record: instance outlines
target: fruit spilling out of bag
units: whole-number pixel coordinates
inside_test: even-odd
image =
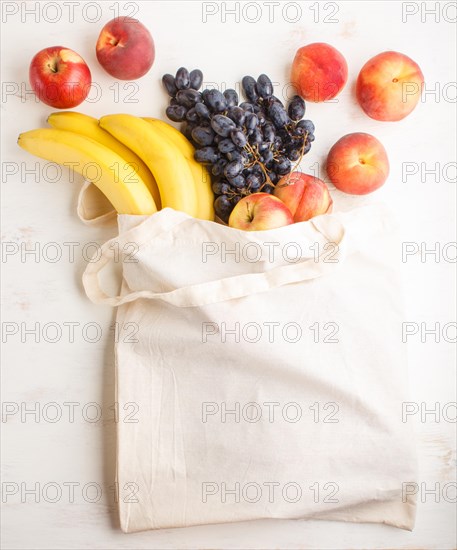
[[[313,121],[304,119],[307,101],[322,102],[332,99],[344,89],[348,76],[348,67],[344,56],[329,44],[318,42],[299,48],[292,64],[291,81],[297,92],[286,105],[275,95],[273,81],[265,74],[243,76],[241,83],[244,102],[235,89],[202,89],[203,73],[198,68],[190,71],[183,67],[161,79],[170,100],[165,114],[175,123],[183,123],[179,130],[161,120],[124,114],[106,115],[99,120],[79,112],[61,112],[50,114],[48,121],[52,128],[32,130],[19,135],[18,144],[27,151],[46,160],[69,166],[93,186],[82,188],[79,203],[90,201],[96,186],[104,203],[101,217],[113,214],[151,215],[163,208],[170,207],[196,218],[221,222],[237,229],[254,231],[273,229],[331,212],[333,202],[326,184],[319,178],[295,171],[315,140]],[[400,52],[385,52],[369,60],[360,72],[357,83],[357,99],[365,113],[377,120],[400,120],[412,112],[419,100],[424,79],[418,64]],[[329,179],[338,190],[356,195],[370,193],[383,185],[389,175],[389,162],[384,146],[373,136],[361,132],[345,135],[329,151],[326,168]],[[91,82],[91,71],[81,56],[67,47],[44,48],[33,57],[29,71],[30,82],[38,98],[56,108],[76,107],[87,97]],[[108,22],[101,31],[96,46],[97,59],[105,70],[116,78],[128,80],[140,78],[148,72],[156,58],[154,40],[146,27],[134,18],[120,17]],[[403,87],[410,79],[417,89],[403,98]],[[85,223],[96,222],[81,215],[78,205],[78,213]],[[97,211],[93,204],[88,210]]]
[[[195,149],[191,142],[179,131],[169,124],[158,119],[137,117],[125,114],[107,115],[98,120],[83,113],[62,111],[51,114],[47,120],[52,128],[38,129],[19,134],[18,144],[27,151],[46,160],[68,166],[98,187],[119,214],[150,215],[162,208],[168,207],[185,212],[194,217],[206,220],[214,220],[213,197],[210,174],[205,166],[194,159]],[[323,181],[310,175],[292,172],[281,179],[273,189],[274,195],[263,192],[249,193],[237,203],[230,216],[229,226],[246,230],[261,230],[277,228],[287,224],[306,220],[331,211],[332,201],[327,187]]]

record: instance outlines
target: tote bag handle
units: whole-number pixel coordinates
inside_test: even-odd
[[[346,247],[344,226],[339,219],[330,215],[323,215],[308,222],[330,242],[336,245],[336,250],[331,259],[326,251],[318,257],[275,267],[268,271],[257,273],[248,273],[182,287],[166,292],[156,292],[149,290],[131,291],[119,296],[109,296],[102,288],[99,277],[100,271],[110,262],[114,259],[114,250],[122,250],[123,245],[131,239],[131,233],[138,234],[141,226],[134,228],[123,235],[106,242],[101,248],[98,258],[93,262],[89,263],[83,275],[83,286],[88,297],[93,303],[117,306],[141,299],[161,300],[178,307],[198,307],[243,297],[267,291],[276,287],[314,279],[336,270],[341,264],[344,258]]]

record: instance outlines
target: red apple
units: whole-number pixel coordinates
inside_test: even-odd
[[[329,44],[323,43],[313,43],[299,49],[296,53],[292,66],[291,80],[297,89],[300,96],[307,100],[317,102],[322,102],[333,98],[338,95],[346,83],[348,76],[348,69],[346,61],[342,54]]]
[[[330,179],[337,188],[344,192],[359,195],[370,193],[383,185],[389,175],[389,163],[386,151],[383,146],[374,136],[364,133],[352,133],[345,136],[335,143],[328,154],[327,163],[327,172]]]
[[[376,120],[385,121],[397,121],[406,117],[416,106],[420,98],[424,81],[424,77],[417,63],[405,55],[394,51],[387,51],[377,55],[368,61],[362,68],[358,76],[356,92],[358,102],[367,115]]]
[[[123,80],[132,80],[140,78],[148,72],[155,60],[155,48],[153,39],[147,28],[137,20],[129,17],[117,17],[106,24],[101,31],[96,46],[97,59],[102,66],[111,76]]]
[[[267,193],[255,193],[245,197],[238,202],[231,214],[229,220],[229,226],[235,228],[250,231],[265,230],[278,228],[293,223],[293,217],[286,205],[279,199]]]
[[[326,184],[321,180],[311,175],[305,174],[298,172],[292,172],[281,179],[276,185],[274,195],[282,201],[289,209],[295,222],[306,221],[316,216],[331,212],[333,202]]]
[[[33,58],[30,65],[29,74],[30,83],[38,98],[51,107],[65,109],[76,107],[87,97],[91,84],[91,74],[89,68],[81,56],[72,50],[61,46],[56,46],[44,49],[37,53]]]

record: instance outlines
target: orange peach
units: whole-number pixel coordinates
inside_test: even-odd
[[[238,202],[231,214],[228,222],[230,227],[250,231],[274,229],[293,223],[293,217],[286,205],[279,199],[267,193],[254,193],[245,197]]]
[[[294,172],[283,177],[276,185],[274,195],[281,200],[289,209],[294,219],[294,222],[306,221],[316,216],[331,212],[333,202],[327,187],[323,181],[311,175],[305,174],[298,172]]]
[[[323,43],[313,43],[300,48],[296,53],[292,67],[291,79],[297,90],[300,96],[307,100],[317,102],[322,102],[333,98],[338,95],[346,83],[348,76],[348,69],[346,61],[342,54],[329,44]]]
[[[129,17],[121,16],[109,21],[103,28],[99,36],[96,46],[97,59],[102,66],[111,76],[123,80],[132,80],[140,78],[148,72],[155,60],[155,48],[153,39],[147,28],[137,20]]]
[[[328,155],[327,162],[327,173],[332,183],[340,190],[350,194],[361,195],[369,193],[384,185],[389,173],[389,163],[386,151],[381,143],[374,136],[364,133],[353,133],[346,135],[334,144]]]
[[[387,51],[377,55],[369,60],[362,68],[358,77],[356,91],[358,101],[362,108],[369,117],[381,121],[397,121],[404,118],[413,111],[419,101],[424,81],[424,77],[417,63],[405,55],[394,51]]]

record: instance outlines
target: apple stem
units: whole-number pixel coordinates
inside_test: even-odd
[[[247,214],[249,222],[252,222],[253,220],[253,212],[251,210],[249,202],[246,202]]]

